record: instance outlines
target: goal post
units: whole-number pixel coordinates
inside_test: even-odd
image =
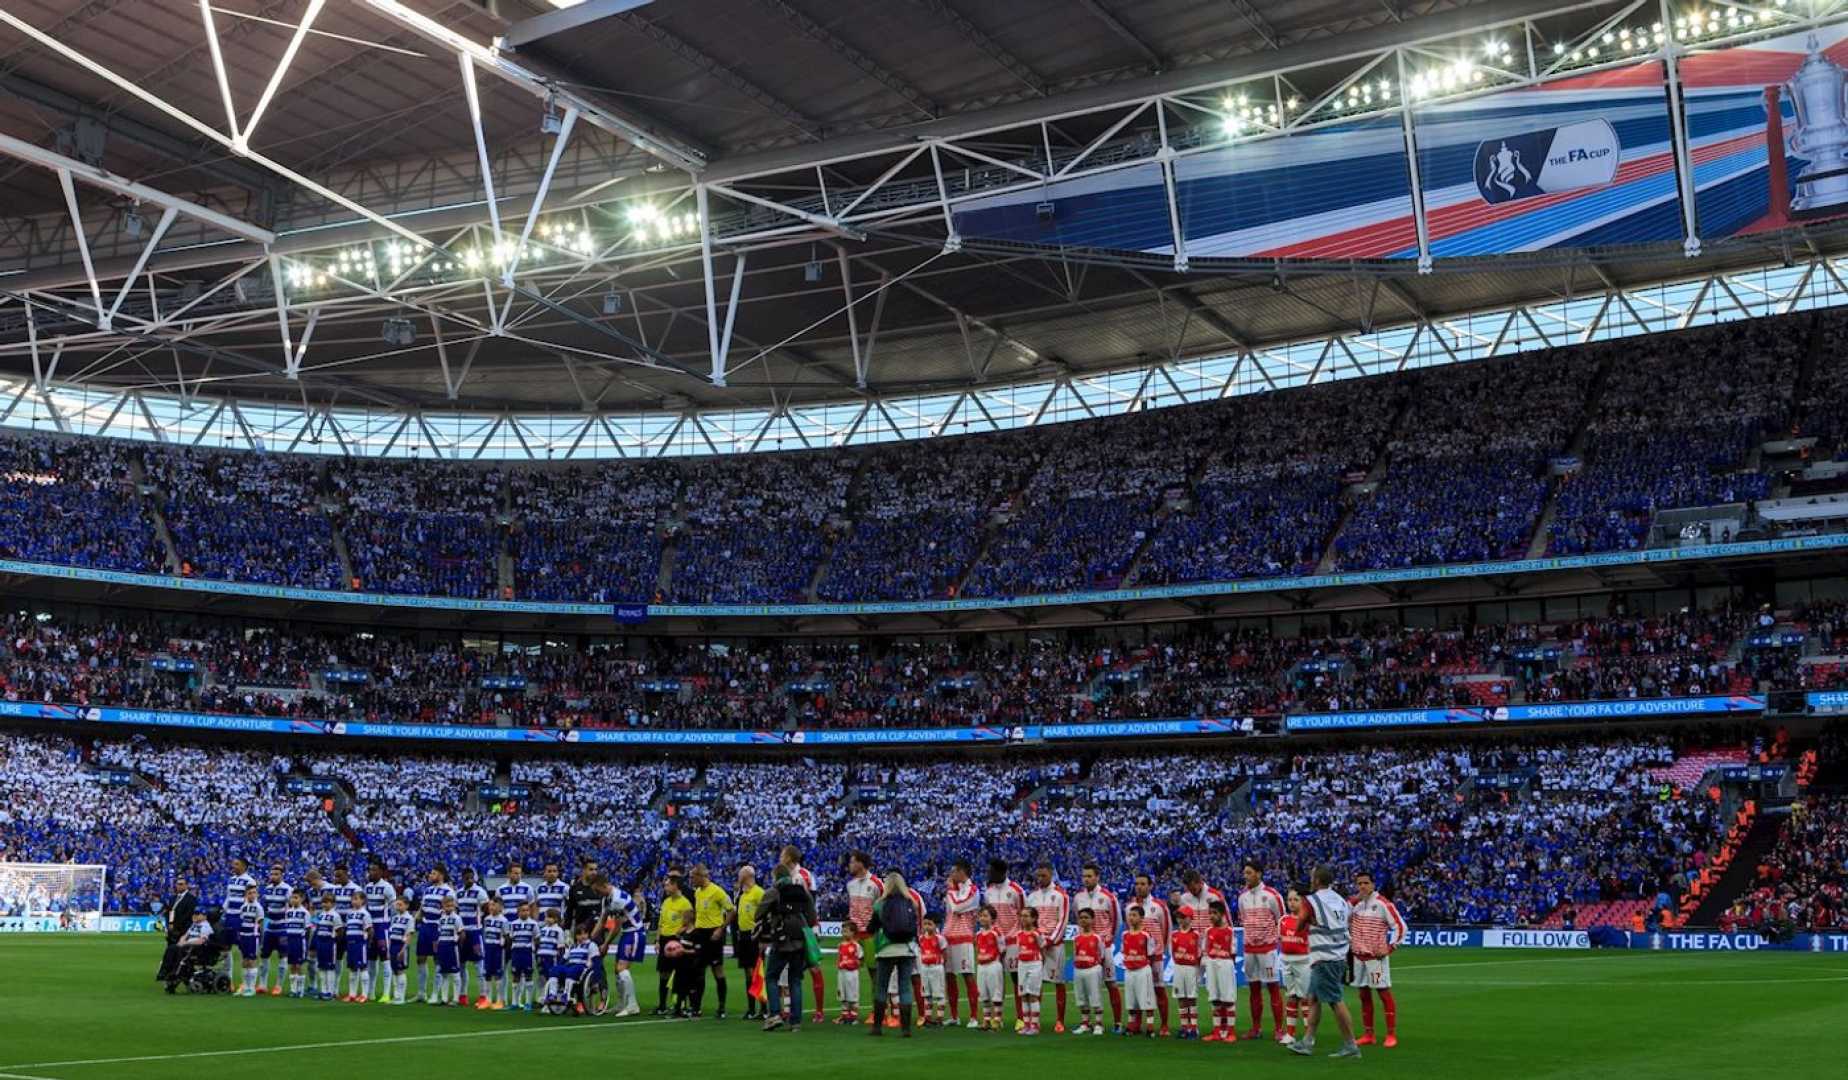
[[[107,887],[107,866],[96,864],[0,862],[0,923],[17,923],[20,930],[100,930]]]

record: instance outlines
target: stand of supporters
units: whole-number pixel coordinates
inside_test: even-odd
[[[336,590],[344,586],[330,519],[321,510],[317,460],[280,454],[223,454],[178,448],[144,457],[148,482],[164,494],[163,511],[184,575]]]
[[[0,437],[0,557],[29,561],[95,567],[109,570],[158,573],[167,563],[153,524],[141,506],[128,453],[119,443],[34,437]]]
[[[1728,655],[1753,617],[1730,607],[1637,617],[1618,608],[1610,615],[1555,624],[1510,624],[1438,631],[1378,623],[1337,627],[1333,634],[1278,638],[1254,629],[1218,632],[1185,625],[1133,645],[1039,636],[1019,645],[956,639],[650,641],[578,647],[570,640],[518,647],[397,636],[387,630],[343,632],[163,621],[154,617],[87,623],[20,612],[0,615],[0,698],[314,719],[574,727],[777,729],[984,726],[1172,717],[1276,715],[1280,713],[1690,696],[1826,686],[1817,665]]]
[[[1774,847],[1759,860],[1755,891],[1737,901],[1723,921],[1725,925],[1770,932],[1837,931],[1848,925],[1848,798],[1833,794],[1815,796],[1796,803],[1779,831]]]
[[[662,533],[674,509],[679,475],[666,463],[648,462],[620,470],[517,470],[508,475],[512,515],[518,525],[509,540],[520,597],[543,601],[646,601],[656,596],[662,556]]]
[[[1639,548],[1657,510],[1759,499],[1770,490],[1756,447],[1795,428],[1840,453],[1838,364],[1818,364],[1804,402],[1791,400],[1813,319],[1821,319],[1823,349],[1846,333],[1840,316],[1803,314],[1654,336],[994,434],[924,440],[904,446],[555,467],[543,461],[488,469],[465,461],[343,460],[302,462],[289,456],[34,437],[0,439],[0,556],[152,573],[168,568],[153,520],[134,489],[139,466],[164,510],[183,572],[223,579],[470,598],[507,595],[542,600],[744,603],[1016,596],[1116,586],[1240,579],[1312,572],[1327,554],[1334,569],[1376,569],[1520,557],[1535,542],[1550,490],[1558,502],[1541,542],[1556,554]],[[351,562],[352,581],[339,581],[341,541]]]
[[[691,603],[749,603],[803,600],[828,545],[824,527],[843,509],[854,466],[850,459],[830,453],[712,460],[696,464],[688,474],[685,497],[685,524],[678,538],[670,592],[672,600]]]
[[[478,796],[498,771],[492,756],[366,753],[281,754],[154,739],[85,740],[9,732],[0,742],[0,858],[109,864],[114,910],[136,910],[178,871],[203,881],[205,897],[220,896],[231,857],[283,862],[297,875],[308,866],[361,865],[372,855],[411,875],[437,864],[497,875],[515,860],[532,869],[592,856],[622,879],[646,882],[669,865],[768,865],[784,843],[795,843],[819,877],[822,912],[843,912],[846,853],[866,849],[879,864],[903,865],[933,908],[953,859],[1003,857],[1020,873],[1049,858],[1060,881],[1077,882],[1083,862],[1097,861],[1108,884],[1126,894],[1135,873],[1150,873],[1166,893],[1189,867],[1230,889],[1246,859],[1258,859],[1275,883],[1295,883],[1321,861],[1370,870],[1412,921],[1536,923],[1561,902],[1682,893],[1725,830],[1718,806],[1705,796],[1664,799],[1648,770],[1675,759],[1674,741],[1660,735],[1345,744],[1284,750],[1247,745],[1219,753],[1013,753],[1003,756],[708,761],[513,759],[511,779],[532,789],[519,806]],[[1813,810],[1811,840],[1824,859],[1843,827],[1838,808]],[[334,780],[341,792],[330,814],[317,797],[287,794],[289,777]],[[1827,890],[1827,880],[1792,871],[1790,886]],[[127,770],[135,784],[102,785],[98,770]],[[1478,778],[1522,775],[1520,786],[1480,786]]]

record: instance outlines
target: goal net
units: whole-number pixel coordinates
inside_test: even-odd
[[[104,865],[83,864],[0,862],[0,915],[26,920],[25,930],[99,930],[108,871]]]

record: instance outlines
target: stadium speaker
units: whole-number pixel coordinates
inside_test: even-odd
[[[1055,203],[1051,201],[1043,201],[1035,204],[1035,211],[1036,219],[1042,223],[1051,223],[1055,217]]]

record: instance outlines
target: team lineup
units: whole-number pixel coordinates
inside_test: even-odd
[[[1138,873],[1127,901],[1102,884],[1096,864],[1084,865],[1081,888],[1067,891],[1043,861],[1026,889],[995,859],[979,884],[968,860],[956,859],[943,886],[941,920],[929,917],[924,897],[896,871],[875,875],[868,856],[856,852],[848,859],[847,908],[835,954],[836,1023],[910,1030],[913,1006],[921,1026],[1001,1031],[1010,997],[1016,1034],[1067,1033],[1068,996],[1076,1001],[1075,1035],[1118,1035],[1231,1043],[1264,1038],[1267,1006],[1271,1039],[1300,1054],[1312,1053],[1321,1012],[1329,1007],[1341,1032],[1341,1057],[1375,1042],[1375,993],[1384,1016],[1383,1046],[1398,1045],[1390,956],[1405,940],[1407,925],[1364,870],[1354,875],[1352,897],[1334,891],[1332,870],[1318,867],[1305,889],[1272,887],[1255,861],[1244,863],[1242,886],[1232,901],[1190,869],[1167,899],[1156,896],[1151,876]],[[297,886],[278,863],[260,881],[243,859],[233,859],[218,927],[198,910],[178,943],[181,955],[222,947],[224,971],[233,993],[349,1002],[634,1015],[642,1011],[631,968],[648,954],[645,905],[588,861],[570,882],[551,861],[532,882],[517,862],[492,890],[467,868],[453,884],[445,867],[431,867],[420,882],[395,883],[383,863],[369,864],[363,884],[337,865],[330,878],[311,868]],[[733,893],[713,882],[705,866],[668,872],[654,913],[660,1017],[703,1016],[707,970],[712,972],[718,1020],[727,1016],[726,944],[747,985],[745,1019],[765,1021],[766,1030],[800,1029],[805,968],[815,1024],[827,1019],[813,874],[785,847],[767,892],[750,866],[740,868]],[[1248,991],[1249,1029],[1238,1031],[1239,957]],[[862,1012],[862,971],[874,968],[874,1012]],[[1362,1012],[1358,1031],[1344,1004],[1348,984],[1358,988]]]

